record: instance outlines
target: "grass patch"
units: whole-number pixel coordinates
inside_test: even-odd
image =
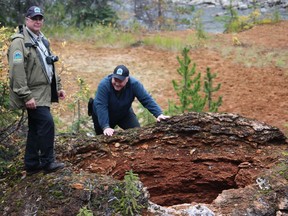
[[[178,37],[174,35],[172,36],[168,34],[167,35],[161,34],[157,34],[150,36],[144,38],[143,41],[145,45],[154,47],[165,50],[177,51],[181,51],[182,50],[186,47],[196,48],[204,45],[204,40],[200,40],[196,38],[196,33],[194,33],[184,38],[182,37]]]
[[[173,36],[168,33],[150,34],[143,33],[143,29],[139,29],[139,31],[133,29],[133,31],[124,31],[120,29],[116,28],[112,26],[106,26],[99,25],[95,26],[82,28],[58,26],[50,26],[46,28],[44,32],[48,38],[60,39],[64,41],[88,41],[92,44],[97,47],[114,47],[118,48],[130,46],[140,41],[143,42],[142,45],[152,46],[161,49],[175,51],[181,51],[183,48],[188,46],[193,47],[198,47],[204,45],[203,40],[198,40],[195,32],[185,38],[177,37],[177,35],[173,35]]]
[[[181,50],[182,47],[184,47],[183,41],[179,38],[171,38],[159,35],[153,35],[153,36],[145,38],[144,40],[144,44],[150,46],[154,46],[161,49],[169,50],[173,50],[178,51],[176,50]]]
[[[121,31],[111,26],[106,26],[98,25],[90,27],[83,28],[69,27],[69,28],[61,26],[53,26],[45,29],[45,33],[49,38],[53,38],[65,40],[70,41],[91,41],[94,46],[101,47],[124,47],[128,46],[137,41],[137,35],[132,33],[128,32]]]

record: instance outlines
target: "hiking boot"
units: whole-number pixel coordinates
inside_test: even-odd
[[[39,168],[30,169],[32,168],[28,169],[26,169],[26,175],[28,176],[32,176],[30,175],[36,174],[42,171],[42,168],[39,167]]]
[[[54,172],[60,169],[64,168],[65,164],[64,163],[56,162],[52,162],[43,169],[45,173],[49,173]]]

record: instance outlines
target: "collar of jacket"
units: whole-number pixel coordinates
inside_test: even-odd
[[[31,38],[27,30],[25,25],[22,26],[22,30],[21,34],[22,33],[24,37],[24,43],[25,47],[35,47],[36,49],[37,45],[36,43],[33,39],[31,42]]]

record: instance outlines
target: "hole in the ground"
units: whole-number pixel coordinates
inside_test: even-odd
[[[168,160],[162,160],[155,164],[151,160],[141,167],[141,163],[134,164],[132,168],[134,172],[138,174],[145,187],[147,187],[150,194],[150,200],[153,202],[162,206],[169,206],[179,204],[196,202],[201,203],[210,203],[224,190],[235,188],[237,188],[235,181],[235,177],[239,169],[236,163],[207,161],[197,162],[197,163],[185,160],[176,162],[166,161]],[[126,166],[122,167],[117,167],[118,175],[112,177],[122,179],[124,176]]]
[[[255,154],[253,148],[251,150],[249,145],[244,147],[237,145],[222,145],[212,146],[207,144],[197,147],[197,142],[193,141],[193,147],[187,148],[187,140],[182,140],[178,137],[174,139],[177,144],[168,144],[165,139],[163,144],[156,142],[129,147],[124,145],[119,147],[110,146],[109,150],[112,154],[105,152],[90,152],[82,156],[83,159],[78,167],[87,171],[109,175],[116,179],[123,180],[126,172],[130,170],[139,175],[140,179],[149,192],[151,201],[162,206],[168,206],[186,203],[212,203],[223,190],[234,189],[245,186],[252,183],[254,176],[261,171],[261,167],[266,167],[258,164],[263,163],[261,154]],[[253,164],[256,159],[257,163]]]

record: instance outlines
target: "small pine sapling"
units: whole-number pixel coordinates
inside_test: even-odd
[[[134,174],[132,170],[128,171],[127,171],[124,178],[124,182],[122,186],[115,189],[115,194],[117,198],[117,202],[114,205],[114,209],[122,215],[124,216],[128,216],[139,215],[144,207],[140,204],[138,202],[138,198],[141,194],[137,186],[139,179],[138,174]]]
[[[207,96],[208,104],[209,113],[210,112],[217,112],[219,107],[222,105],[222,96],[219,97],[217,101],[213,101],[212,97],[212,93],[217,91],[220,89],[221,85],[222,84],[219,84],[215,87],[213,89],[213,79],[216,78],[217,74],[211,74],[210,69],[211,68],[207,67],[205,80],[204,85],[204,91]]]
[[[175,91],[176,91],[179,98],[181,104],[180,106],[174,105],[175,110],[176,110],[181,113],[183,113],[187,111],[193,111],[200,112],[202,111],[204,107],[206,102],[206,98],[202,98],[199,92],[201,89],[201,75],[200,73],[196,74],[196,66],[195,62],[191,68],[190,67],[191,60],[188,54],[190,50],[189,48],[185,47],[182,52],[183,59],[182,59],[178,56],[177,55],[177,59],[181,67],[177,69],[178,75],[179,73],[182,77],[182,81],[179,83],[172,79],[172,83]]]

